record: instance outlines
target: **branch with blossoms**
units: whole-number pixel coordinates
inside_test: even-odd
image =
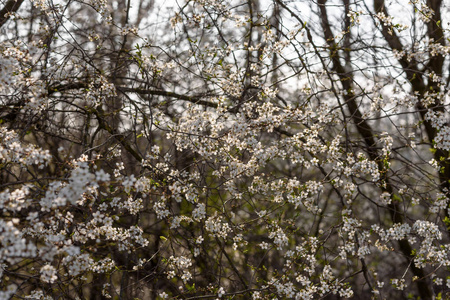
[[[449,172],[448,75],[445,71],[449,49],[442,1],[372,2],[344,0],[331,3],[321,0],[310,5],[279,0],[236,3],[211,0],[182,1],[172,8],[170,3],[91,0],[86,2],[6,1],[1,9],[0,26],[4,34],[0,40],[0,280],[0,298],[49,299],[104,299],[326,299],[349,298],[374,299],[418,297],[429,300],[449,293]]]

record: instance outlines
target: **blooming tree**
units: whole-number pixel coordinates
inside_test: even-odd
[[[0,3],[0,31],[0,299],[332,299],[351,298],[398,299],[407,298],[436,299],[450,296],[450,165],[449,84],[449,7],[441,0],[339,1],[238,1],[200,0],[160,3],[148,0],[104,1],[7,0]]]

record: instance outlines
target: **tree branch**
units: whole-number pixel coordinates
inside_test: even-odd
[[[368,149],[368,153],[371,160],[377,161],[379,171],[382,175],[380,180],[385,182],[385,187],[382,187],[382,190],[387,192],[393,197],[394,190],[392,186],[389,182],[382,162],[378,158],[378,154],[375,147],[374,131],[368,123],[362,116],[362,114],[358,107],[353,90],[353,81],[351,69],[346,72],[340,61],[338,51],[338,47],[334,41],[334,37],[332,33],[325,4],[327,0],[318,0],[322,25],[325,35],[325,37],[330,44],[330,57],[332,57],[333,63],[332,70],[337,74],[344,89],[347,93],[344,96],[347,106],[351,114],[351,117],[356,125],[357,130],[364,140]],[[432,299],[432,293],[425,279],[425,274],[423,270],[418,268],[411,264],[411,269],[414,275],[419,278],[416,282],[418,291],[422,299]],[[399,223],[404,223],[404,219],[400,211],[399,205],[394,198],[388,207],[391,217],[394,224]],[[399,240],[399,246],[401,251],[410,261],[414,258],[412,254],[412,248],[407,240]],[[395,44],[400,42],[396,36],[390,42]],[[380,5],[381,0],[375,0],[376,4]],[[379,8],[384,8],[384,1]],[[401,44],[396,46],[401,47]]]
[[[0,9],[0,27],[4,25],[10,17],[12,12],[13,13],[16,12],[20,7],[23,2],[23,0],[9,0],[5,5],[1,11]]]

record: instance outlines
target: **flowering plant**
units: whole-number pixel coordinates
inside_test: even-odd
[[[6,0],[0,6],[0,136],[0,299],[136,299],[236,299],[407,298],[435,299],[450,294],[450,225],[449,196],[450,182],[449,76],[447,72],[450,35],[444,17],[445,5],[440,1],[367,2],[343,0],[335,5],[322,0],[312,3],[300,1],[247,1],[193,0],[174,4],[151,1],[90,0],[86,1]]]

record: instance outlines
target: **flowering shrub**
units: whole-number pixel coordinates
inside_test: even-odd
[[[156,1],[13,1],[3,1],[0,8],[0,178],[0,299],[321,299],[356,298],[360,299],[441,298],[450,296],[450,176],[449,76],[447,72],[450,35],[442,1],[353,1],[308,3],[301,1],[235,1],[195,0],[169,4]]]

